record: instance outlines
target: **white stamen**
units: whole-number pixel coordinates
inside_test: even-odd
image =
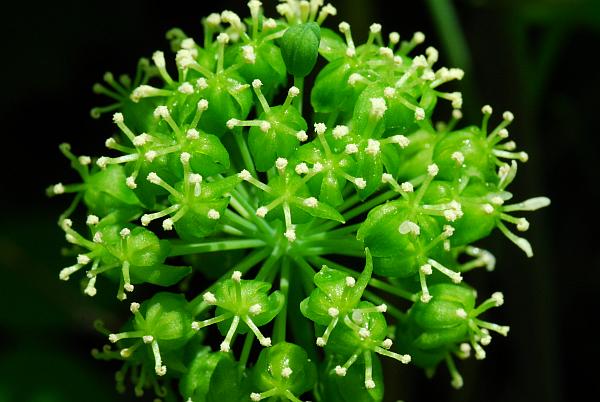
[[[318,206],[318,200],[314,197],[310,197],[303,200],[303,205],[308,206],[306,207],[314,208]]]
[[[423,108],[419,107],[418,106],[415,110],[414,114],[415,120],[417,120],[419,121],[424,119],[425,117],[425,111]]]
[[[197,108],[200,111],[204,111],[208,109],[209,103],[206,99],[202,99],[198,101]]]
[[[373,23],[370,27],[370,33],[375,34],[376,34],[380,33],[382,29],[382,25],[378,23]]]
[[[504,303],[504,296],[502,292],[495,292],[491,295],[491,299],[495,302],[496,306],[502,306]]]
[[[360,74],[356,73],[352,73],[349,77],[348,80],[348,84],[352,86],[354,86],[360,81],[364,80],[365,78]]]
[[[387,109],[387,107],[386,102],[384,98],[372,98],[370,99],[371,105],[371,115],[379,119],[383,117]]]
[[[339,315],[339,311],[338,309],[334,307],[330,307],[328,310],[328,315],[332,317],[333,318],[337,317]]]
[[[380,142],[376,140],[370,139],[368,139],[368,144],[366,148],[365,147],[365,152],[373,156],[377,155],[380,151]]]
[[[297,96],[300,94],[300,90],[296,86],[292,86],[288,91],[288,96],[292,97],[292,98]]]
[[[458,308],[456,311],[456,315],[460,318],[464,319],[467,318],[467,312],[462,308]]]
[[[529,229],[530,225],[528,221],[524,218],[520,218],[517,224],[517,230],[522,231],[526,231]]]
[[[398,229],[401,234],[408,234],[410,233],[415,235],[419,235],[420,233],[420,227],[415,223],[411,221],[407,220],[403,222],[402,222]]]
[[[261,400],[261,395],[262,394],[253,392],[253,393],[250,394],[250,397],[252,401],[257,402]]]
[[[259,126],[260,130],[266,133],[271,129],[271,125],[270,122],[266,121],[262,121]]]
[[[281,372],[282,377],[287,378],[289,378],[293,372],[291,368],[287,367],[284,367]]]
[[[90,164],[91,164],[91,157],[82,155],[78,157],[78,161],[81,165],[86,166]]]
[[[95,215],[88,215],[86,220],[86,224],[89,225],[95,225],[99,223],[99,217]]]
[[[207,292],[203,294],[203,300],[208,304],[212,305],[217,303],[217,300],[214,294],[210,292]]]
[[[455,230],[456,229],[452,226],[448,225],[444,225],[443,230],[443,234],[446,238],[450,237],[454,234]]]
[[[382,304],[378,306],[376,306],[376,310],[381,313],[385,313],[387,310],[387,306],[386,304]]]
[[[159,176],[154,172],[150,172],[147,177],[147,180],[151,183],[157,185],[161,182],[161,180]]]
[[[163,220],[162,225],[163,229],[167,231],[169,231],[173,229],[174,222],[173,221],[171,218],[166,218],[168,219]]]
[[[199,138],[199,133],[197,129],[192,128],[188,130],[187,129],[186,135],[187,139],[194,140],[200,139]]]
[[[232,129],[237,126],[240,122],[240,120],[233,118],[231,119],[229,119],[226,123],[227,128],[231,130]]]
[[[197,87],[201,90],[204,90],[208,88],[208,82],[206,78],[202,77],[200,78],[198,78],[196,82]]]
[[[410,141],[406,136],[402,135],[395,135],[389,138],[393,141],[393,143],[397,144],[402,148],[403,148],[407,147],[410,143]]]
[[[261,305],[257,303],[250,306],[248,311],[252,314],[255,315],[256,315],[262,312],[262,307]]]
[[[463,115],[462,111],[458,109],[454,109],[452,112],[452,117],[457,120],[458,120],[462,119]]]
[[[308,140],[308,136],[306,132],[307,131],[301,130],[296,133],[296,137],[300,142],[304,142]]]
[[[389,99],[394,97],[396,93],[396,89],[392,87],[386,87],[384,90],[384,97]]]
[[[94,241],[92,242],[99,244],[103,242],[103,237],[102,232],[99,232],[99,231],[95,233],[92,240]]]
[[[386,349],[390,349],[392,347],[393,343],[393,342],[390,338],[386,338],[382,343],[382,347]]]
[[[430,164],[427,168],[427,172],[429,176],[435,177],[439,172],[439,169],[437,165],[435,164]]]
[[[241,47],[243,57],[246,62],[247,63],[251,64],[255,64],[256,60],[256,56],[255,51],[253,46],[249,45],[245,45]]]
[[[382,183],[392,183],[394,180],[393,176],[391,174],[387,173],[383,173],[382,176],[382,180],[381,178]]]
[[[180,160],[183,164],[187,164],[191,158],[191,155],[187,152],[182,152],[180,155]]]
[[[77,263],[81,265],[85,265],[89,263],[91,260],[87,255],[79,254],[77,257]]]
[[[288,240],[288,241],[292,242],[296,240],[296,233],[294,229],[288,229],[284,234],[284,235]]]
[[[425,264],[420,267],[420,272],[421,272],[425,275],[430,275],[433,273],[432,266],[429,264]]]
[[[303,163],[300,163],[295,166],[295,172],[299,175],[305,174],[309,173],[309,169],[306,163],[302,162]]]
[[[392,59],[393,59],[394,55],[393,50],[388,47],[380,47],[379,52],[380,55],[387,58]]]
[[[225,341],[223,341],[220,345],[220,351],[226,353],[230,351],[230,346],[229,342]]]
[[[242,275],[241,271],[237,271],[237,270],[232,273],[231,279],[237,282],[240,282]]]
[[[238,173],[238,177],[243,180],[246,181],[250,180],[252,177],[252,176],[248,170],[245,169]]]
[[[220,33],[217,37],[217,42],[221,44],[225,44],[229,43],[230,40],[230,36],[226,33]]]
[[[127,228],[123,228],[120,232],[120,236],[123,238],[125,238],[129,236],[131,234],[131,230]]]
[[[124,121],[124,117],[122,113],[118,112],[113,114],[113,122],[117,124],[119,123],[123,123]]]
[[[256,210],[256,216],[261,217],[259,218],[264,218],[268,212],[268,210],[266,207],[262,206]]]
[[[143,342],[146,344],[152,343],[154,341],[154,337],[151,335],[144,335],[142,338]]]
[[[503,139],[508,137],[509,135],[509,133],[507,129],[505,128],[502,129],[498,131],[498,136]],[[516,144],[515,145],[516,147]]]
[[[365,381],[365,387],[368,389],[374,389],[376,386],[375,382],[371,379],[369,379]]]
[[[389,35],[389,40],[392,45],[398,44],[400,40],[400,36],[398,32],[391,32]]]
[[[272,341],[270,337],[267,337],[260,340],[260,344],[265,347],[270,347],[272,345]]]
[[[402,192],[403,191],[409,193],[413,192],[414,191],[414,187],[413,187],[412,183],[408,182],[403,182],[401,185]]]
[[[512,112],[509,111],[505,111],[503,114],[503,119],[508,122],[512,122],[514,120],[514,116]]]
[[[414,33],[412,40],[415,44],[420,44],[424,42],[425,40],[425,36],[422,32],[418,31]]]
[[[359,189],[363,189],[366,188],[367,184],[366,180],[360,177],[354,179],[354,183]]]
[[[326,132],[327,128],[325,124],[323,123],[315,123],[314,125],[314,129],[317,134],[320,135],[324,134]]]
[[[153,113],[153,114],[155,118],[160,118],[158,117],[165,119],[169,117],[170,115],[170,113],[167,107],[163,105],[157,107],[156,108]]]
[[[481,110],[483,114],[487,115],[491,115],[493,111],[492,107],[489,105],[484,105]]]
[[[465,158],[463,153],[458,151],[452,153],[451,158],[452,159],[459,165],[462,165],[464,162]]]
[[[219,220],[221,216],[219,211],[218,211],[214,209],[209,209],[208,214],[207,212],[207,217],[212,220]]]
[[[206,22],[212,27],[217,27],[221,22],[221,18],[219,14],[217,13],[212,13],[206,18]]]
[[[106,168],[110,159],[108,157],[102,156],[103,157],[99,157],[96,162],[97,166],[101,168],[102,169]],[[108,140],[112,140],[112,143],[115,143],[114,139],[111,138],[107,139],[107,143],[110,141]],[[109,146],[106,147],[110,148]]]
[[[351,144],[347,144],[345,148],[345,152],[348,154],[354,154],[358,152],[359,150],[357,145],[352,143]]]
[[[275,167],[279,170],[282,171],[286,168],[288,164],[288,160],[285,158],[278,157],[275,163]]]
[[[192,85],[190,83],[186,82],[185,82],[178,87],[178,91],[183,94],[189,95],[194,93],[194,89]]]
[[[62,183],[58,183],[54,185],[52,189],[53,193],[58,195],[59,194],[63,194],[65,190],[64,186]]]
[[[316,173],[318,173],[322,171],[323,169],[323,165],[320,163],[318,162],[313,165],[313,171]]]
[[[371,333],[370,332],[367,328],[361,327],[359,331],[359,336],[362,338],[366,338],[370,337]]]
[[[140,305],[140,304],[136,302],[132,302],[130,305],[130,311],[133,313],[137,313],[139,311]]]
[[[342,377],[346,375],[347,373],[347,369],[339,365],[334,368],[335,372],[338,376],[342,376]]]
[[[256,89],[257,89],[261,88],[263,84],[261,80],[260,79],[256,79],[252,81],[252,87]]]
[[[156,151],[152,150],[150,150],[144,154],[145,159],[149,162],[152,162],[158,155]]]

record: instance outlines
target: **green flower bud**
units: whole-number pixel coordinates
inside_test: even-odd
[[[258,400],[266,398],[269,396],[286,398],[291,395],[292,396],[300,395],[310,390],[315,386],[316,380],[316,364],[310,360],[305,350],[299,346],[285,342],[281,342],[270,348],[262,350],[252,371],[253,385],[256,391],[251,394],[251,400]]]
[[[195,356],[190,365],[188,370],[181,379],[179,387],[181,393],[184,398],[189,398],[194,402],[206,402],[212,378],[217,366],[222,359],[233,360],[230,354],[220,352],[212,353],[210,347],[203,347]]]
[[[295,77],[305,77],[311,72],[315,65],[317,59],[320,41],[321,38],[319,24],[312,22],[290,26],[282,38],[280,44],[282,55],[289,73]]]

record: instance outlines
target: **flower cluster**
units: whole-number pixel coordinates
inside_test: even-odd
[[[382,25],[372,24],[365,44],[355,44],[349,23],[340,22],[338,32],[321,26],[337,9],[321,0],[281,0],[277,7],[280,18],[266,17],[260,1],[250,0],[247,20],[228,10],[203,18],[204,35],[200,43],[176,28],[166,35],[175,54],[171,59],[161,49],[139,63],[135,77],[104,75],[105,84],[95,84],[94,91],[112,98],[113,103],[91,110],[94,118],[112,112],[115,134],[106,140],[107,152],[96,157],[74,155],[68,143],[59,147],[81,178],[80,183],[50,185],[48,195],[74,194],[72,203],[58,221],[77,261],[59,272],[60,280],[82,276],[84,293],[91,297],[114,284],[118,300],[137,299],[135,287],[147,284],[170,287],[141,303],[130,302],[131,319],[114,333],[98,325],[112,345],[94,351],[94,357],[124,361],[116,379],[121,392],[131,383],[137,396],[149,388],[172,401],[175,383],[184,401],[312,400],[327,401],[383,400],[382,356],[430,370],[445,362],[458,389],[463,383],[452,356],[483,358],[493,332],[506,335],[509,328],[483,320],[480,315],[504,302],[499,291],[477,306],[475,289],[464,283],[464,275],[476,267],[495,268],[494,255],[474,245],[497,228],[530,257],[531,245],[508,228],[508,223],[525,232],[530,223],[513,212],[535,210],[550,204],[545,196],[514,203],[507,189],[527,155],[506,139],[513,114],[505,111],[496,127],[489,126],[493,108],[484,105],[481,125],[460,127],[462,95],[441,89],[447,81],[463,79],[462,69],[437,67],[438,51],[433,47],[417,50],[426,38],[419,31],[404,41],[396,31],[384,38]],[[447,102],[454,109],[449,123],[435,126],[432,120],[438,101]],[[86,211],[85,225],[74,217],[78,208]],[[386,301],[385,294],[404,299],[398,306]],[[314,76],[313,88],[305,88],[305,77]],[[189,284],[204,283],[204,289],[191,289]],[[192,276],[186,287],[175,287]]]

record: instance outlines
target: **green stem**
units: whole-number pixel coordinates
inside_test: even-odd
[[[243,135],[243,130],[239,129],[240,130],[234,133],[234,138],[237,144],[239,149],[246,168],[252,175],[252,176],[256,177],[257,175],[253,161],[253,159],[251,155],[246,141]]]
[[[388,191],[364,203],[362,203],[356,207],[342,214],[346,222],[364,212],[371,210],[374,207],[399,195],[393,191]],[[317,231],[322,232],[327,231],[341,224],[338,222],[328,222],[318,227]]]
[[[259,271],[255,279],[257,280],[266,281],[269,277],[273,275],[273,271],[278,267],[277,263],[282,255],[278,254],[275,254],[273,250],[273,253],[265,261]]]
[[[296,97],[295,102],[296,106],[300,114],[302,114],[303,107],[304,91],[304,77],[299,77],[295,76],[294,79],[294,86],[296,86],[299,90],[299,95]]]
[[[320,240],[320,239],[308,241],[302,243],[304,254],[309,256],[308,250],[316,248],[339,250],[336,254],[350,255],[355,256],[353,255],[364,256],[364,248],[362,243],[354,238],[349,236],[345,238],[335,238],[331,239],[327,238]]]
[[[303,285],[305,289],[306,294],[310,296],[310,294],[314,288],[314,284],[313,283],[315,272],[312,266],[302,257],[294,257],[294,261],[299,268],[303,279]]]
[[[364,298],[367,299],[377,305],[386,304],[387,308],[387,312],[393,317],[401,321],[402,321],[406,318],[406,314],[388,303],[382,298],[378,296],[372,292],[365,290],[363,294]]]
[[[266,245],[266,243],[259,239],[244,239],[242,240],[222,240],[209,242],[191,243],[180,243],[176,241],[171,241],[171,251],[169,255],[170,257],[219,251],[245,249],[262,247]]]
[[[250,222],[234,212],[226,208],[225,213],[225,217],[229,222],[230,224],[233,223],[237,224],[239,229],[245,232],[242,228],[244,228],[252,234],[255,234],[257,229],[255,225]]]
[[[413,294],[404,290],[397,288],[381,280],[372,277],[369,282],[369,286],[402,298],[412,302],[416,302],[416,296]],[[351,269],[322,257],[317,256],[308,258],[315,266],[326,265],[330,267],[347,273],[358,278],[359,273]]]
[[[361,224],[353,224],[355,225],[350,225],[342,227],[342,228],[330,231],[324,232],[320,231],[303,239],[306,241],[309,242],[332,238],[333,237],[341,237],[345,235],[350,234],[353,232],[357,231]]]
[[[246,367],[247,362],[251,351],[255,335],[251,330],[247,332],[242,351],[240,357],[239,361],[241,367]]]
[[[189,309],[195,318],[211,306],[204,302],[203,296],[206,292],[211,291],[222,281],[231,277],[232,273],[237,270],[244,274],[270,254],[271,250],[267,248],[258,249],[253,251],[224,274],[210,286],[189,302]]]
[[[277,316],[275,322],[273,332],[273,343],[285,342],[286,338],[287,312],[289,286],[290,270],[290,259],[284,256],[281,263],[280,284],[279,289],[284,296],[285,297],[282,309]]]
[[[265,219],[257,217],[255,213],[255,208],[252,207],[244,197],[240,197],[240,193],[235,190],[233,190],[231,194],[232,198],[234,198],[237,203],[244,209],[250,218],[263,233],[271,235],[273,233],[273,229],[269,226]]]

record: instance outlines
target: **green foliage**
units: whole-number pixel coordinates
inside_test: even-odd
[[[291,0],[279,4],[280,20],[265,17],[259,0],[248,2],[251,17],[245,21],[229,10],[203,19],[205,35],[202,46],[177,28],[166,34],[175,53],[174,67],[160,50],[152,55],[153,66],[143,58],[134,80],[115,81],[109,73],[105,78],[111,89],[98,84],[94,90],[112,97],[117,103],[93,110],[94,117],[111,110],[118,131],[105,142],[113,156],[75,156],[66,144],[60,147],[83,182],[50,186],[48,195],[74,193],[73,203],[58,220],[77,262],[59,272],[63,281],[84,270],[83,289],[88,296],[95,296],[97,277],[119,282],[117,298],[138,297],[133,285],[170,287],[141,303],[131,302],[132,317],[117,334],[98,327],[116,347],[93,352],[96,358],[123,360],[123,367],[116,375],[119,392],[132,383],[137,396],[149,388],[168,401],[180,398],[170,386],[177,385],[181,397],[191,402],[264,400],[383,401],[384,381],[379,358],[383,356],[432,371],[441,363],[447,364],[455,388],[463,385],[452,356],[466,358],[471,350],[482,360],[493,331],[506,336],[508,328],[478,318],[489,308],[502,305],[503,295],[498,292],[476,307],[476,293],[462,278],[473,268],[496,266],[493,254],[473,245],[497,228],[530,257],[531,244],[508,229],[507,222],[526,232],[529,222],[510,213],[535,210],[550,204],[544,196],[513,204],[507,188],[515,178],[518,163],[529,158],[506,139],[513,114],[506,111],[497,127],[489,127],[492,108],[484,105],[481,125],[457,128],[463,99],[461,93],[440,91],[441,84],[463,77],[461,69],[435,68],[439,53],[432,46],[416,56],[414,49],[425,40],[422,32],[403,42],[394,31],[384,40],[380,24],[371,25],[367,42],[356,46],[348,23],[339,24],[340,35],[320,25],[336,12],[332,5]],[[432,125],[439,101],[449,101],[454,110],[448,124]],[[80,207],[87,212],[86,227],[76,229],[72,214]],[[280,105],[281,90],[291,76],[295,81]],[[304,89],[304,78],[313,73],[314,87]],[[326,66],[312,73],[320,54]],[[383,293],[396,296],[394,303],[386,302]],[[313,110],[303,110],[305,94]],[[253,354],[257,339],[262,350]]]

